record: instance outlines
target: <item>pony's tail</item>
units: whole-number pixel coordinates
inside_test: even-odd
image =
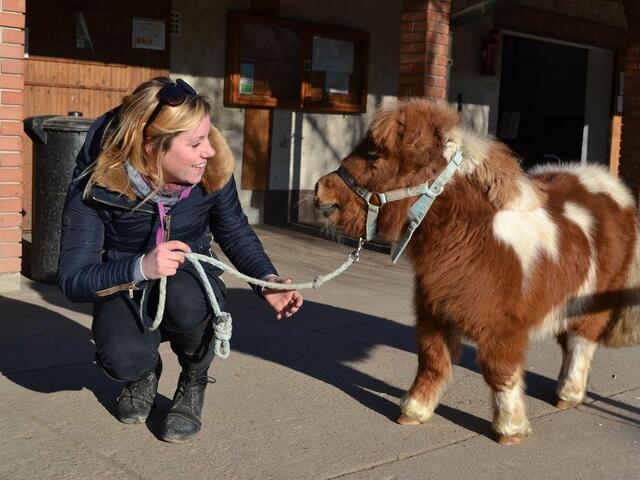
[[[614,312],[609,327],[601,341],[605,346],[612,347],[622,347],[640,345],[640,230],[636,238],[634,256],[629,271],[624,291],[620,294],[620,306]]]

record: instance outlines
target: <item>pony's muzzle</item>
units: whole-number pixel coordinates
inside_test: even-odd
[[[314,191],[314,205],[316,209],[326,217],[338,209],[339,209],[340,205],[336,202],[328,201],[322,198],[327,189],[321,186],[322,179],[315,184]]]

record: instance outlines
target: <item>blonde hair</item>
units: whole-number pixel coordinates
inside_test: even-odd
[[[171,148],[173,139],[180,133],[196,127],[210,112],[210,105],[205,97],[198,95],[188,95],[184,102],[177,106],[164,105],[150,125],[143,129],[159,102],[157,95],[164,86],[174,84],[168,77],[157,77],[138,86],[132,94],[125,97],[118,115],[106,126],[101,152],[95,162],[89,167],[91,175],[84,191],[86,196],[94,184],[125,195],[131,199],[137,198],[125,170],[125,164],[128,163],[142,174],[153,187],[150,197],[165,185],[161,165],[162,156]],[[214,134],[210,131],[209,138]]]

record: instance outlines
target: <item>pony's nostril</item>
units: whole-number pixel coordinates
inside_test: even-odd
[[[315,186],[314,187],[314,195],[317,199],[317,197],[319,186],[319,182],[316,182]]]

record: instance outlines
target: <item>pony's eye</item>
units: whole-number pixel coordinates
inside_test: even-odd
[[[379,157],[378,153],[374,150],[370,150],[372,151],[367,151],[364,155],[364,157],[365,159],[370,161],[377,160]]]

